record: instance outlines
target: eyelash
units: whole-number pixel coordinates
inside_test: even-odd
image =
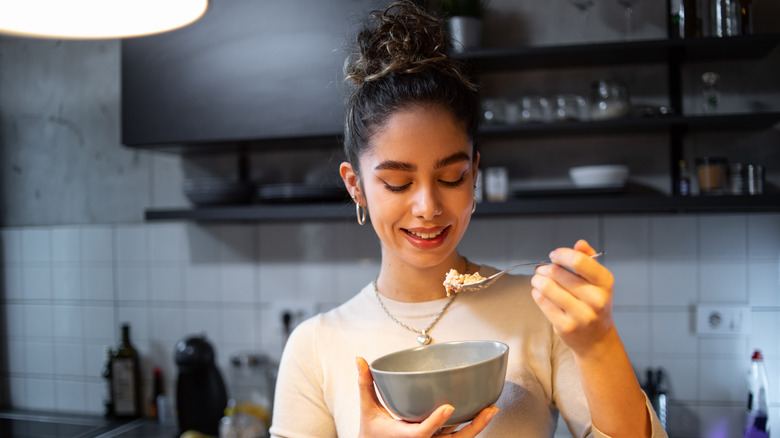
[[[465,180],[465,172],[458,180],[454,181],[446,181],[440,180],[441,183],[447,187],[453,187],[451,188],[457,187],[463,184]],[[411,182],[402,186],[393,186],[389,184],[385,183],[387,189],[393,192],[401,192],[405,190],[411,186]]]

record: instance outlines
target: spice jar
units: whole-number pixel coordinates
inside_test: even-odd
[[[725,190],[726,170],[728,165],[728,160],[723,157],[701,157],[696,159],[700,195],[723,195]]]
[[[743,165],[742,163],[734,163],[729,166],[729,193],[732,195],[740,195],[744,194],[745,190],[744,178]]]
[[[763,166],[759,165],[755,165],[749,164],[746,170],[747,178],[747,193],[750,195],[758,195],[763,194],[764,178],[764,170]]]

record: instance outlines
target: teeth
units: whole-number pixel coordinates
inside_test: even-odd
[[[430,233],[421,233],[410,231],[406,231],[410,234],[423,239],[432,239],[440,235],[445,230],[441,230],[440,232],[434,233],[428,234]]]

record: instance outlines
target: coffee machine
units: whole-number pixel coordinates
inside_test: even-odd
[[[204,336],[192,336],[179,341],[176,346],[175,359],[179,371],[177,381],[177,407],[180,432],[193,430],[207,435],[218,436],[220,422],[227,404],[227,396],[225,384],[215,362],[215,350]]]

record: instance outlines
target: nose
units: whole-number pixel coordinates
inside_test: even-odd
[[[441,213],[441,204],[438,192],[435,187],[427,185],[418,189],[413,198],[412,213],[414,216],[425,220],[430,220]]]

